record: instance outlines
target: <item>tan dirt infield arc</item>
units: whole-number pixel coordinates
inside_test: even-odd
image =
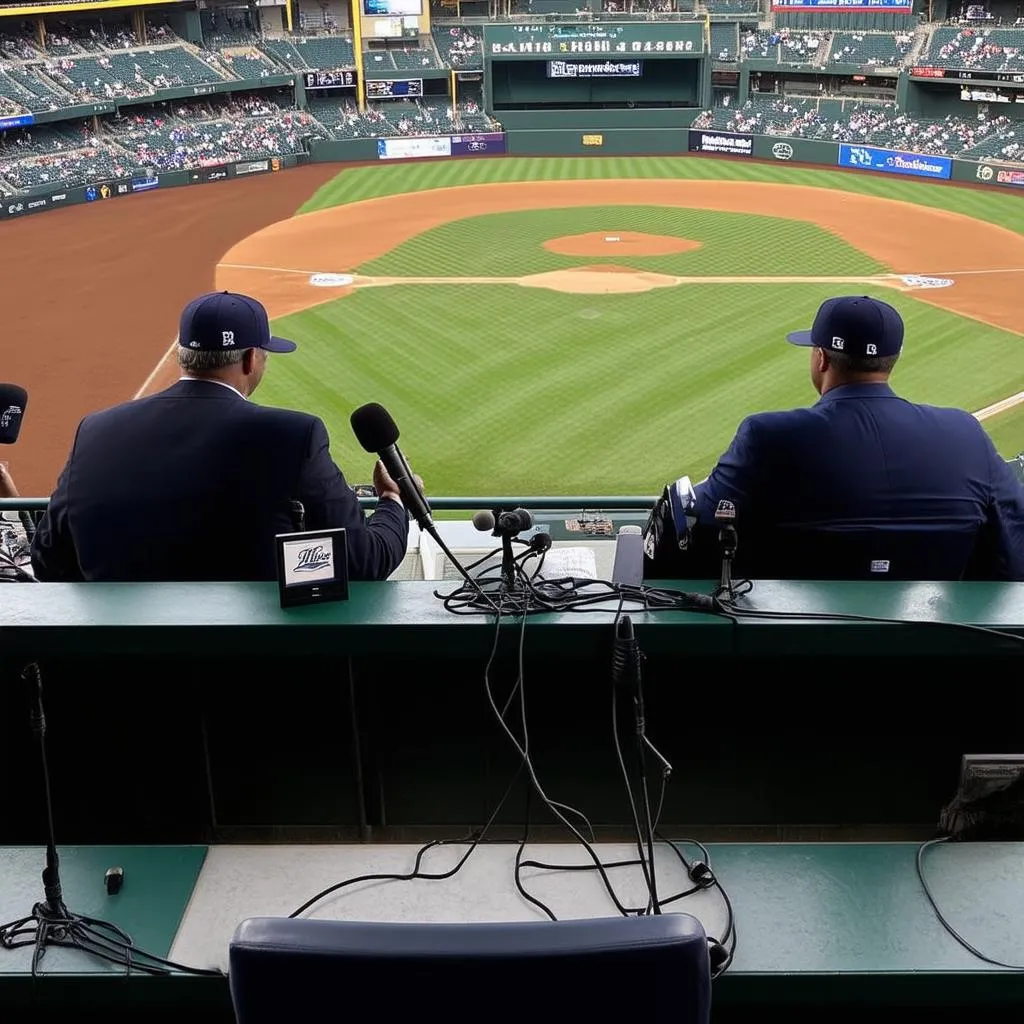
[[[25,384],[31,395],[22,441],[7,454],[23,494],[49,494],[72,441],[77,422],[88,412],[165,386],[177,376],[168,353],[182,305],[197,293],[214,288],[244,291],[262,300],[273,317],[294,313],[369,285],[436,282],[438,278],[354,280],[347,288],[312,288],[308,278],[315,273],[348,274],[414,236],[446,222],[491,213],[556,207],[658,205],[766,215],[816,223],[888,267],[894,275],[921,274],[954,278],[953,287],[913,292],[915,298],[1019,334],[1012,276],[1024,270],[1024,238],[1004,228],[946,211],[825,188],[758,183],[684,180],[594,180],[481,185],[399,194],[291,216],[304,200],[342,168],[321,163],[277,174],[111,200],[5,223],[0,232],[4,252],[19,254],[5,269],[4,379]],[[616,276],[625,285],[635,277],[630,268],[588,265],[545,283],[525,277],[517,283],[568,290],[592,290]],[[639,282],[642,288],[686,284],[709,280],[646,275],[666,280]],[[872,282],[900,287],[899,280]]]

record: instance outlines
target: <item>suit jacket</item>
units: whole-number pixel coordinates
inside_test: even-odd
[[[81,422],[70,454],[33,541],[32,556],[36,575],[43,581],[139,581],[274,580],[277,574],[274,535],[296,530],[289,502],[298,499],[306,510],[306,529],[346,527],[351,580],[385,579],[405,557],[409,516],[398,502],[383,499],[369,521],[330,455],[327,431],[319,418],[303,413],[254,405],[229,388],[212,381],[182,380],[159,394],[89,415]]]
[[[830,389],[812,408],[752,415],[742,422],[730,447],[707,479],[696,487],[698,524],[711,526],[719,500],[733,501],[741,550],[744,544],[744,527],[755,529],[759,544],[772,544],[772,528],[872,530],[914,525],[919,531],[933,532],[935,563],[942,562],[942,546],[967,533],[975,534],[974,577],[1024,581],[1024,488],[978,421],[965,411],[915,404],[899,397],[886,384],[855,384]],[[787,551],[777,551],[778,578],[786,578]]]

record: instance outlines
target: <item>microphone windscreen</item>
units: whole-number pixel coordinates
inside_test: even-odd
[[[495,519],[492,511],[483,510],[476,512],[472,518],[472,522],[475,529],[482,532],[494,531],[495,523]]]
[[[0,384],[0,444],[14,444],[18,438],[27,404],[28,393],[25,388],[12,384]]]
[[[391,416],[382,406],[376,403],[369,403],[358,408],[351,414],[350,421],[352,429],[361,446],[368,452],[377,453],[397,443],[399,436],[398,428]]]

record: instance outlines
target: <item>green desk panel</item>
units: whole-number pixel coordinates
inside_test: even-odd
[[[350,601],[282,611],[274,584],[46,584],[8,587],[5,597],[2,626],[4,652],[16,656],[106,654],[165,656],[230,656],[239,643],[250,656],[291,651],[301,655],[402,651],[476,656],[488,650],[495,627],[487,617],[450,614],[434,594],[436,582],[354,583]],[[648,654],[685,652],[692,657],[727,653],[798,656],[827,652],[835,655],[1020,653],[1024,645],[977,631],[954,628],[959,623],[1024,633],[1024,584],[940,583],[796,583],[760,581],[742,605],[750,611],[791,616],[741,621],[736,627],[716,616],[675,612],[632,612]],[[613,600],[603,612],[549,614],[532,617],[526,633],[526,649],[570,656],[588,652],[613,622],[616,604]],[[916,621],[914,625],[823,621],[808,617],[821,612]],[[710,584],[686,583],[688,589],[708,591]],[[922,624],[929,621],[955,625],[951,628]]]
[[[107,921],[125,930],[140,948],[159,956],[167,957],[206,856],[206,846],[93,846],[85,847],[58,847],[65,905],[73,912]],[[43,896],[41,876],[45,852],[40,848],[0,848],[0,917],[3,923],[25,916]],[[50,948],[42,959],[42,974],[123,974],[123,969],[72,950]],[[0,949],[0,975],[24,975],[30,972],[32,946],[13,950]],[[117,895],[107,896],[104,881],[105,871],[114,865],[124,868],[123,888]]]

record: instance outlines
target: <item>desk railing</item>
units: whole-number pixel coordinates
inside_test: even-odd
[[[473,511],[498,508],[524,508],[538,512],[584,511],[589,512],[650,510],[657,500],[656,496],[549,496],[476,496],[428,497],[429,503],[434,511]],[[49,498],[32,497],[0,498],[0,511],[45,511]],[[359,497],[359,503],[365,508],[371,508],[376,505],[376,497]]]

